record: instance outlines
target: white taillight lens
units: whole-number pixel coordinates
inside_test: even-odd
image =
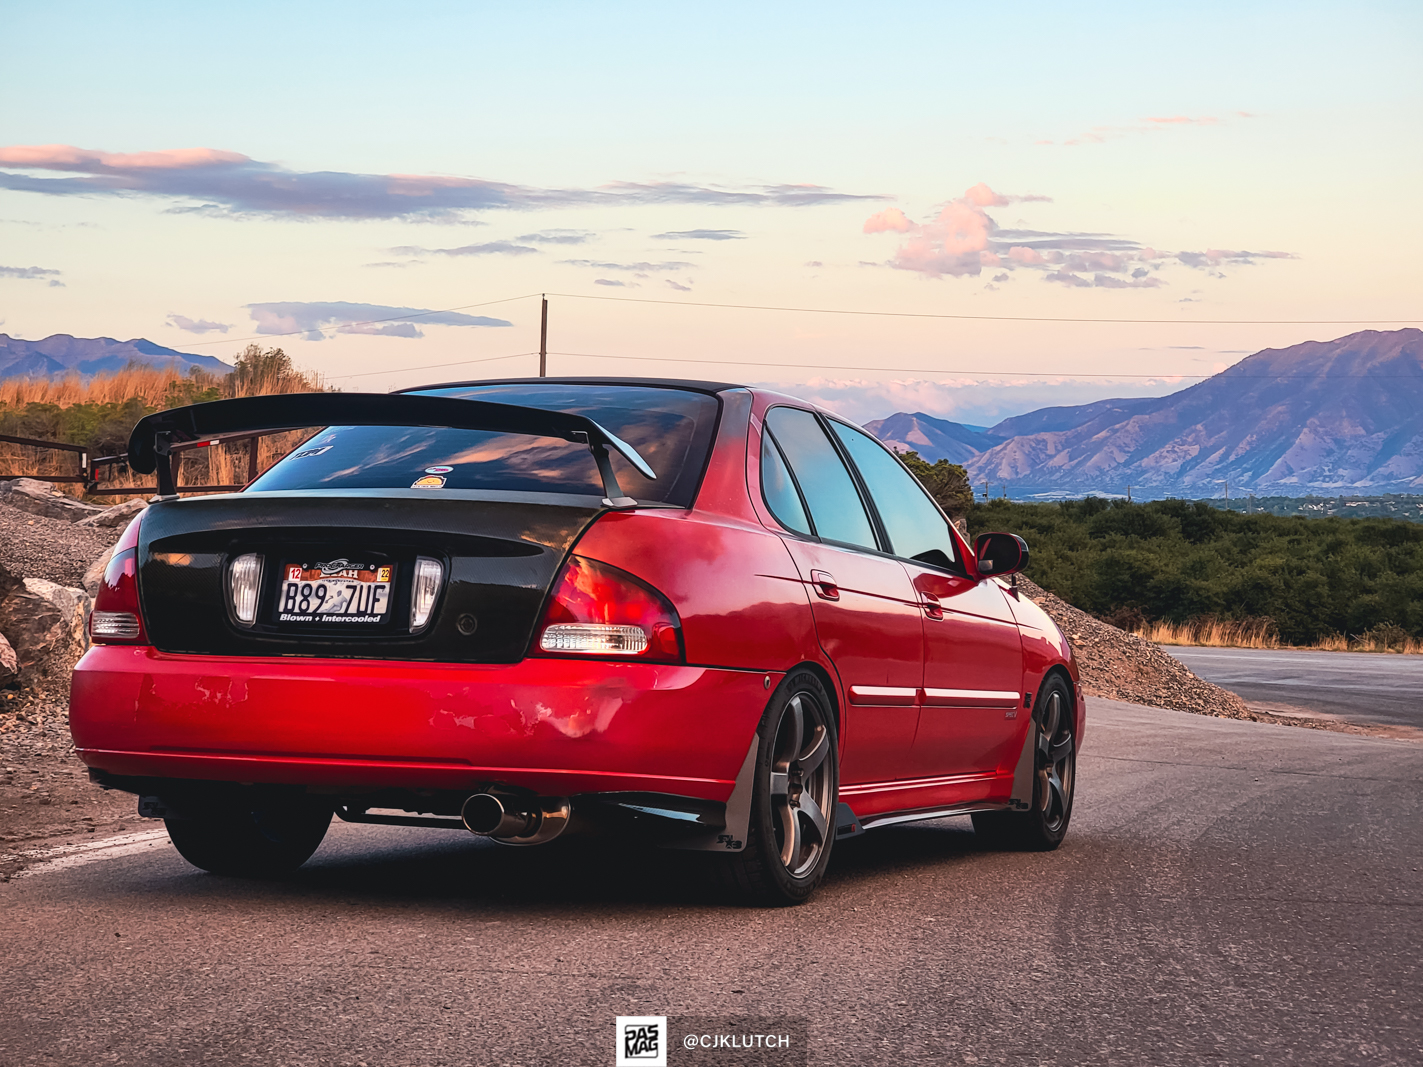
[[[554,652],[637,654],[644,652],[649,644],[647,632],[635,625],[576,623],[548,625],[541,636],[540,647],[543,651]]]
[[[443,566],[438,560],[421,557],[416,562],[411,604],[411,631],[417,631],[424,628],[428,623],[442,585],[443,575]]]
[[[234,559],[230,568],[231,601],[234,614],[239,623],[251,626],[255,621],[259,599],[263,557],[249,552]]]
[[[90,633],[93,638],[109,638],[129,640],[139,637],[142,631],[139,620],[132,612],[94,611],[90,614]]]

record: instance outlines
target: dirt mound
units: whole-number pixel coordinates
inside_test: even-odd
[[[1077,657],[1083,691],[1092,695],[1165,709],[1239,719],[1279,721],[1275,717],[1253,712],[1239,696],[1204,680],[1153,643],[1105,623],[1071,605],[1019,575],[1019,589],[1042,608],[1054,620],[1068,638]]]

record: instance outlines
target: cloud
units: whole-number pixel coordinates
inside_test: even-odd
[[[549,244],[572,245],[585,243],[598,235],[589,231],[566,229],[552,229],[534,233],[522,235],[514,239],[515,241],[536,244]]]
[[[229,324],[224,324],[202,319],[195,320],[182,315],[170,314],[167,320],[168,324],[184,331],[199,334],[214,332],[226,333],[233,327]]]
[[[28,267],[22,267],[0,266],[0,278],[8,277],[20,279],[41,280],[60,275],[62,271],[34,266]]]
[[[1216,269],[1223,264],[1253,264],[1256,259],[1299,259],[1296,254],[1278,251],[1264,251],[1258,252],[1209,249],[1203,252],[1181,251],[1176,254],[1176,258],[1185,265],[1197,269]]]
[[[1141,118],[1136,124],[1118,125],[1100,125],[1070,139],[1059,142],[1064,146],[1075,146],[1103,143],[1110,140],[1159,132],[1182,127],[1209,127],[1226,125],[1232,119],[1250,119],[1254,117],[1251,113],[1236,110],[1230,118],[1215,116],[1149,116]],[[1060,143],[1050,140],[1038,140],[1036,144],[1051,145]]]
[[[418,246],[399,246],[388,249],[390,253],[395,255],[418,256],[435,254],[455,257],[489,255],[525,255],[539,253],[536,248],[507,241],[494,241],[449,248],[425,248]]]
[[[279,334],[302,333],[305,340],[317,341],[325,339],[325,332],[418,338],[423,336],[419,325],[507,327],[512,324],[505,320],[455,312],[338,301],[330,302],[268,302],[245,305],[257,325],[257,334]]]
[[[337,171],[298,171],[229,151],[203,148],[115,154],[63,145],[0,146],[0,188],[52,195],[156,196],[181,202],[172,209],[225,216],[264,215],[351,219],[458,219],[463,212],[493,210],[528,210],[594,205],[598,206],[678,204],[799,207],[884,198],[877,195],[842,193],[817,185],[769,185],[735,188],[672,182],[614,182],[595,188],[551,189],[473,178],[441,175],[371,174]],[[70,177],[51,177],[37,172],[60,172]]]
[[[887,265],[933,277],[977,276],[986,268],[1042,270],[1045,279],[1071,288],[1152,289],[1169,283],[1155,273],[1172,260],[1193,268],[1207,269],[1222,277],[1220,266],[1250,264],[1259,259],[1294,259],[1292,252],[1254,252],[1213,249],[1172,253],[1120,236],[1098,232],[1052,231],[1000,227],[985,209],[1028,200],[1048,200],[1039,196],[1006,196],[981,182],[945,204],[934,218],[921,224],[913,221],[897,208],[887,208],[867,218],[861,229],[866,234],[899,233],[905,236]],[[1005,273],[994,276],[994,283],[1009,279]]]
[[[675,271],[694,267],[690,262],[674,261],[656,263],[648,262],[620,263],[585,260],[561,260],[559,264],[605,271],[620,271],[644,274]]]
[[[611,287],[637,287],[634,283],[630,283],[620,280],[598,278],[594,280],[593,284]]]
[[[727,229],[695,229],[684,231],[671,231],[652,235],[654,239],[681,240],[700,240],[721,241],[746,239],[746,235],[742,231]]]
[[[1159,396],[1181,388],[1182,379],[1168,376],[1152,379],[1084,379],[1067,376],[1035,375],[1012,379],[944,376],[922,378],[908,377],[887,381],[825,376],[806,381],[750,382],[816,402],[861,424],[899,412],[922,412],[936,417],[988,427],[1004,418],[1045,407],[1088,403],[1112,397]]]
[[[670,278],[664,280],[667,286],[677,291],[688,292],[692,291],[692,287],[689,285],[684,285]]]

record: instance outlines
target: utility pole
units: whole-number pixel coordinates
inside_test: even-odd
[[[1131,490],[1131,486],[1129,484],[1126,488],[1127,492],[1127,502],[1130,503],[1132,502]]]
[[[548,303],[546,295],[541,294],[542,298],[541,305],[541,328],[539,358],[539,377],[547,377],[547,339],[548,317]]]

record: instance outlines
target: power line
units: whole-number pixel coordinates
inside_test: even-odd
[[[587,300],[642,303],[664,305],[821,314],[978,321],[1011,321],[1106,324],[1237,325],[1354,325],[1412,323],[1423,323],[1423,318],[1400,318],[1320,320],[1170,319],[1130,318],[1085,318],[1050,316],[981,315],[946,313],[877,311],[737,304],[549,292],[548,296]]]
[[[1178,378],[1209,379],[1226,372],[1200,373],[1161,372],[1154,374],[1079,373],[1059,371],[1007,371],[987,369],[956,369],[900,368],[877,366],[838,366],[678,357],[642,357],[601,353],[550,352],[551,355],[581,358],[592,358],[658,362],[698,363],[715,366],[736,365],[833,371],[878,371],[892,373],[915,373],[931,375],[963,374],[1020,377],[1047,378],[1163,379]],[[1296,377],[1315,378],[1313,374],[1274,374],[1264,375],[1234,374],[1231,379],[1253,378],[1267,380]],[[1348,377],[1423,380],[1423,375],[1394,375],[1350,374],[1329,377]]]
[[[344,379],[355,377],[403,373],[409,371],[414,371],[489,362],[526,356],[538,355],[537,351],[526,352],[430,365],[364,372],[333,376],[325,376],[332,380]]]

